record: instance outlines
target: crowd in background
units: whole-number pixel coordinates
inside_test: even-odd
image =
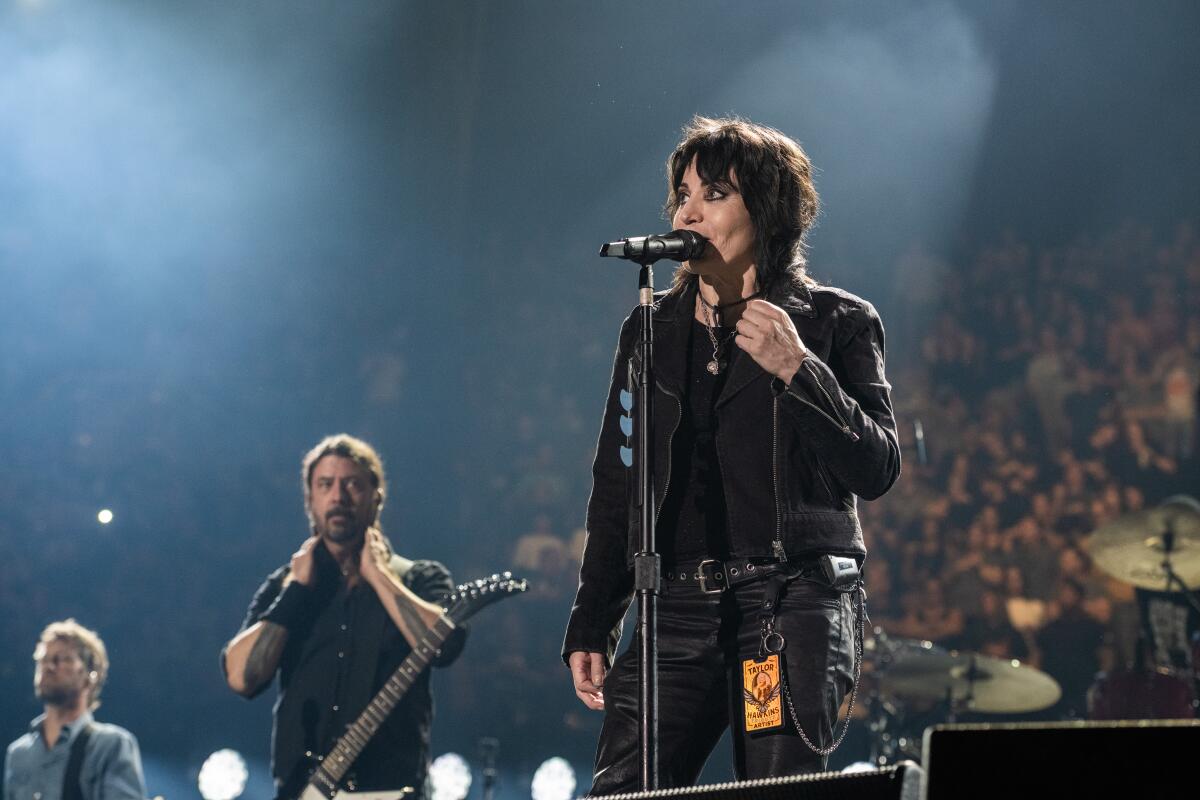
[[[885,499],[862,508],[871,550],[868,572],[873,620],[894,635],[925,639],[991,655],[1029,660],[1055,677],[1065,690],[1059,713],[1084,716],[1086,690],[1098,670],[1120,667],[1135,661],[1139,628],[1133,588],[1104,574],[1089,559],[1085,538],[1096,529],[1180,493],[1197,493],[1196,421],[1200,366],[1200,243],[1191,227],[1180,226],[1171,242],[1157,242],[1149,232],[1129,225],[1101,239],[1036,253],[1014,240],[983,252],[965,270],[948,270],[939,318],[922,342],[920,368],[895,376],[898,421],[908,457],[905,477]]]
[[[929,639],[942,646],[1030,662],[1057,678],[1064,697],[1050,713],[1059,717],[1085,716],[1085,693],[1097,671],[1130,664],[1136,656],[1139,625],[1133,587],[1108,576],[1094,565],[1084,545],[1088,534],[1123,515],[1153,506],[1169,496],[1200,491],[1196,422],[1200,366],[1200,240],[1191,226],[1181,226],[1166,240],[1131,224],[1102,237],[1037,252],[1013,237],[960,264],[943,264],[935,319],[920,339],[919,358],[892,358],[893,399],[904,456],[904,473],[889,495],[859,507],[870,553],[865,567],[871,621],[893,638]],[[494,642],[495,665],[515,691],[501,701],[521,734],[553,744],[574,729],[591,736],[595,724],[575,699],[558,655],[558,636],[571,602],[584,535],[579,526],[586,499],[586,469],[599,416],[581,412],[589,400],[533,385],[520,389],[527,402],[515,425],[514,470],[497,472],[493,509],[514,528],[508,563],[534,580],[534,598],[476,637]],[[565,338],[557,345],[607,371],[609,351]],[[457,675],[454,694],[478,700],[467,676]]]

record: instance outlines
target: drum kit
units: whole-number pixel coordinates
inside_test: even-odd
[[[1163,593],[1173,601],[1165,603],[1182,613],[1171,615],[1179,619],[1200,620],[1200,599],[1196,590],[1200,587],[1200,503],[1188,496],[1171,497],[1155,508],[1121,516],[1094,532],[1086,544],[1095,563],[1112,577],[1149,592]],[[1138,718],[1161,719],[1195,717],[1200,679],[1200,632],[1193,624],[1183,628],[1184,664],[1149,664],[1140,652],[1138,668],[1117,670],[1099,676],[1089,692],[1089,717],[1104,720]],[[1160,634],[1143,619],[1142,641],[1152,644]]]
[[[1117,579],[1143,589],[1183,593],[1195,605],[1194,589],[1200,586],[1200,504],[1188,497],[1177,496],[1152,509],[1127,514],[1110,522],[1093,533],[1086,546],[1096,564]]]
[[[871,763],[884,764],[907,758],[920,759],[920,741],[910,733],[935,722],[956,722],[962,714],[1009,715],[1040,711],[1053,707],[1061,697],[1060,685],[1052,676],[1018,661],[944,649],[929,641],[893,638],[877,627],[864,646],[868,696],[865,710],[871,741]],[[1200,613],[1196,589],[1200,584],[1200,505],[1189,497],[1172,498],[1154,509],[1127,514],[1094,531],[1085,546],[1095,563],[1111,576],[1144,589],[1177,593]],[[1162,667],[1115,671],[1099,677],[1089,693],[1089,716],[1094,719],[1195,718],[1200,646],[1185,674]]]
[[[929,641],[891,638],[877,626],[864,648],[864,660],[869,669],[867,713],[871,744],[871,763],[880,765],[906,758],[919,760],[921,743],[913,732],[935,722],[954,722],[963,714],[1011,714],[1041,710],[1054,705],[1062,695],[1058,683],[1047,674],[1018,661],[941,648]]]

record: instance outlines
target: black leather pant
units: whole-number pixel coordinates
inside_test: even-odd
[[[759,607],[763,599],[764,582],[753,582],[716,594],[704,594],[694,585],[669,585],[660,597],[658,609],[659,733],[660,788],[693,785],[724,730],[732,722],[736,778],[751,779],[821,771],[828,760],[812,751],[799,737],[785,699],[783,703],[784,727],[769,731],[744,733],[741,660],[758,656],[761,638]],[[805,734],[818,748],[830,746],[838,707],[853,683],[854,613],[852,597],[805,577],[787,583],[777,609],[776,628],[785,638],[784,659],[792,702]],[[598,745],[591,796],[638,790],[640,772],[637,639],[616,661],[604,683],[605,717]]]

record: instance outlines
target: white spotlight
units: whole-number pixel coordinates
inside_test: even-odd
[[[198,778],[198,787],[203,800],[234,800],[243,793],[248,775],[246,763],[239,753],[231,749],[223,749],[215,752],[206,759],[201,768]]]
[[[532,800],[569,800],[573,797],[576,786],[576,777],[573,769],[567,761],[560,757],[552,757],[541,764],[535,772],[531,787],[531,794]]]
[[[112,522],[114,515],[110,509],[105,508],[100,510],[97,515],[97,518],[100,524],[106,525]]]
[[[432,800],[462,800],[467,797],[472,781],[471,769],[463,757],[454,753],[446,753],[433,760],[429,772],[429,778],[433,788]]]

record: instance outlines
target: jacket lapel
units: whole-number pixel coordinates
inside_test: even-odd
[[[760,378],[768,377],[766,373],[749,354],[741,352],[734,358],[730,373],[720,394],[715,405],[718,409],[727,403],[747,386]]]
[[[655,381],[677,396],[683,395],[689,354],[688,347],[688,337],[691,320],[690,310],[694,308],[696,288],[693,284],[677,294],[669,293],[660,300],[654,314],[654,361]]]
[[[694,307],[697,284],[694,280],[679,293],[669,292],[660,299],[654,318],[655,380],[673,392],[682,392],[688,356],[687,337]],[[768,293],[767,299],[787,311],[800,330],[804,326],[803,319],[815,319],[818,315],[809,286],[802,279],[786,276],[778,281],[778,286]],[[755,381],[771,377],[747,353],[739,353],[732,363],[731,370],[716,404],[718,409]]]

